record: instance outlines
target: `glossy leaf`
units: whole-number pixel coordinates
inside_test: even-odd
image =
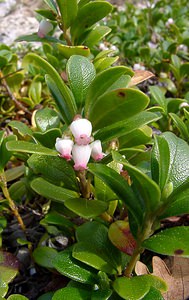
[[[56,111],[47,107],[44,108],[36,111],[36,112],[34,116],[36,125],[40,131],[44,132],[50,129],[59,127],[60,123],[60,120],[58,115]]]
[[[7,299],[8,300],[30,300],[28,298],[22,295],[18,294],[14,294],[10,295]]]
[[[86,265],[75,259],[72,255],[72,248],[68,248],[65,250],[60,252],[55,256],[53,261],[53,265],[56,269],[59,272],[65,276],[72,279],[72,280],[87,284],[94,285],[97,281],[97,276],[95,270],[86,266]]]
[[[56,20],[56,16],[51,10],[45,9],[38,9],[34,11],[47,19],[54,21]]]
[[[112,5],[110,3],[102,1],[97,1],[99,2],[92,2],[85,5],[79,9],[78,14],[71,28],[71,33],[72,39],[75,45],[79,42],[82,43],[81,35],[93,25],[100,20],[110,13],[112,9]],[[92,14],[90,13],[93,12]]]
[[[164,187],[168,181],[168,175],[170,164],[170,152],[168,142],[161,136],[155,136],[154,139],[155,142],[152,150],[151,163],[151,167],[152,179],[156,181],[160,187],[162,191]]]
[[[46,78],[47,82],[48,87],[49,86],[50,90],[55,98],[56,103],[66,123],[70,124],[72,120],[76,113],[76,105],[73,96],[71,92],[62,79],[56,70],[46,61],[44,59],[33,53],[29,53],[24,57],[23,64],[25,66],[32,64],[36,66],[40,66],[48,75]]]
[[[43,246],[45,247],[38,247],[34,250],[32,255],[35,262],[39,265],[46,268],[53,268],[54,266],[53,267],[52,261],[53,261],[55,256],[57,255],[57,251],[54,249],[49,247]]]
[[[94,105],[98,98],[99,97],[103,95],[115,81],[119,79],[122,75],[127,74],[132,76],[133,72],[132,70],[126,67],[122,66],[117,66],[106,70],[98,74],[95,79],[90,86],[87,96],[86,100],[85,109],[85,113],[87,117],[89,113],[91,105]]]
[[[112,169],[106,166],[98,164],[89,164],[89,171],[106,183],[117,195],[119,199],[121,199],[130,211],[139,225],[143,217],[142,208],[140,204],[139,203],[138,199],[125,179]]]
[[[56,138],[59,137],[59,139],[62,135],[61,129],[59,128],[54,128],[47,130],[44,132],[34,132],[33,135],[37,141],[45,147],[50,148],[54,148],[56,142]]]
[[[85,42],[86,45],[90,48],[97,44],[97,43],[109,33],[111,32],[111,29],[109,27],[105,26],[96,26],[89,34],[86,39]]]
[[[72,230],[72,229],[74,226],[74,224],[66,217],[60,213],[54,212],[52,211],[48,213],[45,217],[40,223],[44,225],[48,224],[55,225],[59,227],[64,228],[64,227],[68,228]]]
[[[78,0],[57,0],[57,4],[58,4],[61,16],[63,26],[63,30],[66,31],[66,29],[70,27],[70,26],[73,22],[77,15],[78,8],[77,1]]]
[[[71,165],[65,160],[59,157],[53,157],[34,154],[29,158],[28,163],[29,166],[35,174],[39,174],[42,175],[44,179],[48,180],[52,183],[62,187],[76,191],[78,191],[78,183],[76,178],[75,173]]]
[[[59,51],[65,58],[69,58],[73,55],[80,55],[86,57],[88,57],[90,54],[90,49],[86,46],[70,46],[59,44],[57,44],[57,47]]]
[[[139,169],[137,167],[133,166],[124,159],[122,155],[121,155],[117,152],[113,152],[113,159],[118,162],[124,165],[130,176],[133,183],[131,186],[132,188],[132,185],[136,186],[137,190],[141,195],[145,203],[146,211],[151,212],[155,210],[159,204],[161,195],[160,190],[157,184],[149,177]]]
[[[113,57],[105,57],[100,59],[95,62],[94,61],[94,65],[96,69],[97,73],[101,72],[106,69],[110,67],[112,65],[118,61],[119,57],[117,56]]]
[[[80,198],[76,198],[78,199],[69,199],[65,201],[65,206],[69,209],[74,212],[81,217],[86,218],[93,218],[100,215],[108,209],[108,204],[102,201],[96,200],[91,200]]]
[[[79,196],[79,194],[71,190],[55,185],[40,177],[35,179],[31,182],[31,188],[40,195],[41,195],[47,198],[47,199],[51,199],[61,203],[69,199],[75,200],[73,199]]]
[[[69,287],[65,287],[55,292],[55,294],[53,296],[52,300],[66,300],[70,299],[75,300],[87,300],[91,299],[90,296],[91,296],[91,292],[87,290],[79,288]]]
[[[120,89],[108,92],[98,98],[93,105],[91,105],[88,117],[91,122],[92,122],[94,130],[105,127],[109,125],[118,121],[122,121],[135,115],[142,111],[148,105],[149,101],[148,97],[143,93],[139,91],[133,89],[129,89]]]
[[[149,87],[151,95],[153,98],[155,102],[156,103],[162,107],[166,115],[167,111],[167,108],[166,99],[163,92],[162,91],[158,86],[151,86]]]
[[[166,291],[167,287],[164,281],[158,277],[151,275],[140,275],[142,276],[137,276],[132,278],[120,277],[122,278],[117,278],[113,284],[113,287],[120,297],[121,296],[123,299],[128,300],[138,300],[143,299],[144,296],[147,295],[150,290],[151,286],[161,291]]]
[[[14,131],[14,129],[20,134],[18,135],[24,136],[22,137],[28,136],[32,137],[33,133],[31,129],[25,124],[21,122],[17,121],[12,121],[8,124]]]
[[[151,287],[149,292],[145,296],[143,299],[144,300],[153,300],[151,299],[156,300],[164,300],[164,299],[160,291],[157,289],[153,287]]]
[[[92,221],[94,222],[88,222],[77,228],[76,232],[76,236],[78,241],[78,243],[74,245],[73,252],[73,257],[79,260],[96,269],[104,272],[110,274],[120,273],[122,266],[122,259],[121,252],[113,246],[108,237],[108,228],[102,224]]]
[[[189,257],[189,243],[187,237],[189,233],[189,226],[179,226],[181,227],[176,227],[167,229],[160,232],[154,235],[148,239],[143,242],[143,246],[148,249],[154,252],[156,252],[165,255],[177,256],[177,255],[185,257]]]
[[[189,147],[187,143],[172,133],[170,132],[165,132],[161,135],[161,139],[165,139],[165,142],[161,142],[161,144],[165,145],[167,141],[170,155],[169,163],[166,167],[161,165],[164,164],[164,159],[163,155],[167,155],[168,157],[168,153],[163,154],[164,152],[164,145],[161,150],[162,154],[161,153],[162,157],[161,160],[158,152],[154,151],[154,156],[153,160],[156,161],[152,163],[155,164],[155,165],[159,175],[163,166],[165,172],[166,169],[167,175],[164,175],[164,179],[166,176],[167,178],[166,182],[172,182],[173,186],[173,190],[174,189],[181,185],[185,181],[188,179],[189,175],[189,167],[188,163],[189,157]],[[168,158],[166,158],[165,163],[168,164]],[[167,149],[166,152],[168,151]],[[158,170],[157,168],[158,165]]]
[[[172,119],[175,126],[176,126],[180,133],[182,138],[186,140],[187,141],[189,141],[189,131],[186,125],[182,120],[182,119],[177,116],[176,114],[172,113],[169,114],[171,118]]]
[[[121,148],[125,148],[129,149],[131,147],[133,148],[138,146],[141,145],[145,145],[151,142],[152,136],[153,133],[152,128],[147,125],[144,125],[134,130],[130,133],[127,134],[120,137],[119,140],[120,150]]]
[[[75,98],[76,103],[79,109],[83,107],[86,97],[87,92],[90,84],[94,80],[96,73],[95,69],[92,63],[86,58],[82,56],[76,55],[72,55],[68,61],[67,66],[67,71],[69,84]]]
[[[127,119],[108,126],[99,130],[94,134],[95,138],[95,139],[99,139],[104,142],[107,141],[111,140],[115,138],[118,138],[125,135],[133,132],[140,127],[153,122],[156,121],[161,118],[160,116],[155,113],[147,112],[148,111],[143,111],[130,118]]]
[[[41,145],[28,142],[22,141],[10,141],[9,143],[8,141],[6,145],[8,150],[14,152],[32,153],[33,153],[50,156],[57,156],[57,151],[53,150],[50,149],[42,146]]]

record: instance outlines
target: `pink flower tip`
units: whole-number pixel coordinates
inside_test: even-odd
[[[87,165],[83,164],[75,164],[74,167],[75,170],[78,171],[82,171],[87,169]]]
[[[58,152],[59,152],[61,157],[66,159],[67,161],[71,160],[72,157],[71,152],[73,147],[73,143],[74,144],[72,140],[68,138],[57,138],[56,140],[55,147]]]
[[[97,141],[92,142],[90,146],[91,146],[91,155],[93,159],[97,161],[101,160],[104,156],[105,155],[102,151],[102,147],[101,142],[100,140],[95,140]]]

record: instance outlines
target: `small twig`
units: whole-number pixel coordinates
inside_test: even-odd
[[[0,82],[3,78],[4,79],[13,75],[14,74],[19,72],[23,70],[22,68],[20,69],[19,69],[15,71],[1,77],[0,78]]]
[[[19,213],[18,208],[15,204],[11,197],[10,196],[7,186],[6,176],[5,175],[4,170],[0,175],[0,185],[2,189],[3,193],[9,204],[9,206],[15,217],[16,217],[19,224],[22,230],[25,232],[26,228],[23,222],[22,218]]]
[[[14,102],[18,108],[31,115],[32,113],[18,101],[14,95],[11,91],[1,71],[0,72],[0,78],[2,86],[5,88],[9,96]]]

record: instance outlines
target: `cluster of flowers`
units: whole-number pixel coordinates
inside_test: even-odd
[[[55,146],[56,150],[60,153],[60,156],[64,158],[69,162],[72,158],[74,162],[74,169],[78,171],[87,170],[87,164],[91,156],[95,161],[101,160],[105,154],[102,151],[101,140],[92,141],[91,132],[92,134],[92,125],[90,121],[84,118],[77,117],[70,125],[70,130],[74,138],[74,142],[71,137],[57,138]]]

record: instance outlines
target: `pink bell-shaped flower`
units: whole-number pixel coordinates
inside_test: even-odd
[[[87,164],[90,158],[91,153],[91,149],[90,145],[80,145],[74,144],[72,150],[72,157],[74,161],[75,165],[74,164],[74,169],[78,171],[82,171],[87,169]]]
[[[53,26],[50,22],[46,20],[42,20],[39,25],[39,28],[37,34],[40,38],[44,38],[53,28]]]
[[[61,138],[57,138],[56,141],[55,146],[56,150],[60,153],[60,156],[64,158],[68,161],[71,160],[72,156],[71,153],[73,146],[74,143],[73,142],[71,139]]]
[[[70,129],[75,139],[75,142],[79,145],[85,145],[89,144],[91,140],[92,126],[91,122],[88,120],[84,118],[80,118],[73,121],[70,126]]]
[[[97,161],[101,160],[104,156],[104,152],[103,154],[102,149],[101,141],[99,140],[97,140],[93,142],[90,145],[92,150],[91,153],[92,158]]]

